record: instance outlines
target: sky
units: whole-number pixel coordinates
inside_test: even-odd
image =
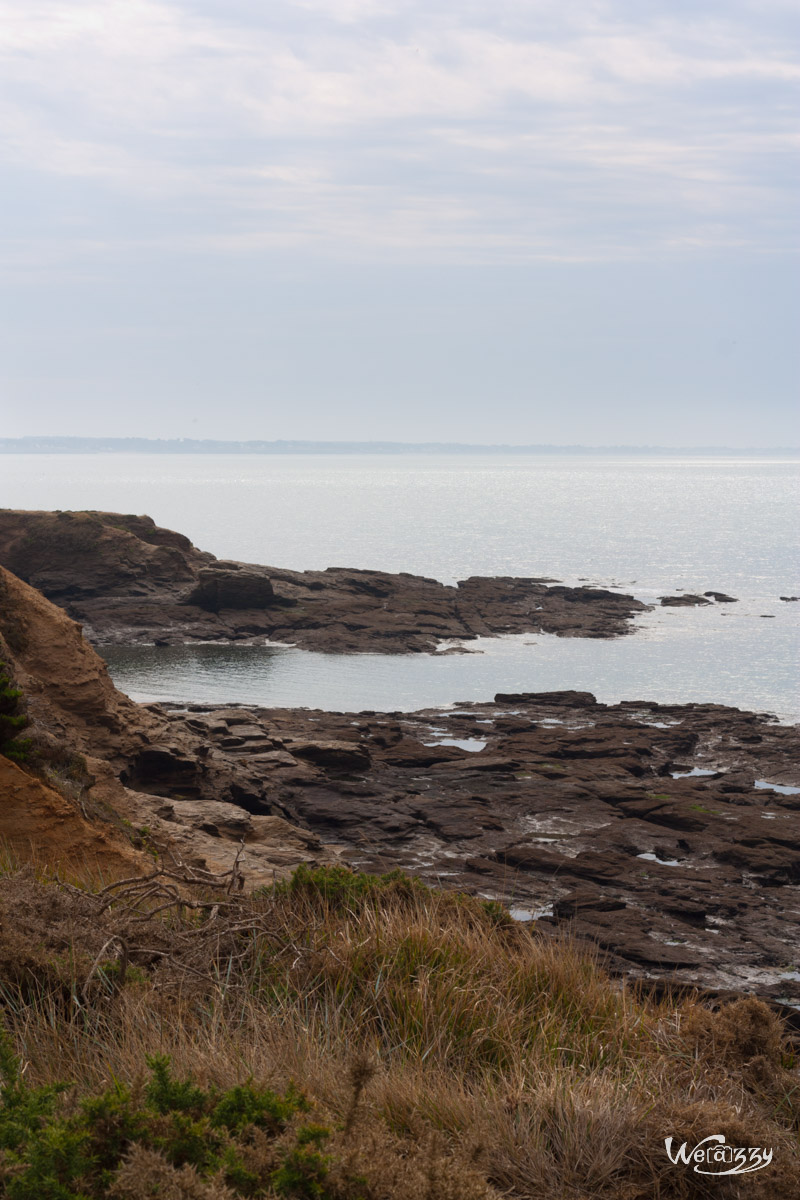
[[[49,435],[661,445],[798,446],[798,107],[800,13],[794,0],[82,0],[0,0],[0,428],[3,436]]]

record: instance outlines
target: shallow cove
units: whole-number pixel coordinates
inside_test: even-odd
[[[182,646],[100,647],[116,684],[136,700],[317,708],[333,711],[408,711],[469,701],[487,701],[498,692],[574,689],[593,692],[602,703],[638,698],[665,703],[711,702],[775,714],[782,721],[800,720],[800,710],[792,665],[792,621],[761,621],[755,607],[743,604],[692,609],[656,609],[635,619],[635,633],[618,639],[565,638],[540,634],[478,639],[461,644],[468,653],[423,655],[321,654],[284,646],[199,644]]]
[[[549,576],[569,585],[586,582],[620,589],[653,604],[662,595],[714,589],[739,598],[736,604],[659,611],[636,620],[637,634],[610,644],[530,636],[470,645],[483,655],[438,657],[333,656],[265,648],[223,647],[108,649],[106,653],[118,684],[138,698],[317,706],[336,709],[408,709],[491,697],[495,692],[576,687],[608,700],[640,697],[664,702],[715,701],[798,719],[800,703],[792,673],[800,634],[800,604],[778,599],[800,594],[798,583],[798,456],[581,454],[493,455],[6,455],[3,460],[0,502],[8,507],[148,512],[158,524],[178,530],[221,557],[301,569],[321,569],[333,564],[418,573],[452,583],[472,575]]]

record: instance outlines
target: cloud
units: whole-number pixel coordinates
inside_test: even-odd
[[[247,248],[306,242],[323,252],[377,255],[402,248],[453,256],[607,257],[653,254],[675,245],[742,246],[770,253],[787,248],[792,203],[783,162],[791,146],[789,92],[800,76],[784,30],[792,12],[780,3],[707,4],[701,12],[680,3],[594,2],[576,8],[527,0],[409,3],[354,0],[171,2],[164,0],[0,0],[0,123],[7,179],[20,195],[42,195],[43,219],[62,227],[57,190],[77,183],[83,190],[86,229],[76,232],[74,212],[62,234],[80,246],[103,213],[109,215],[108,245],[176,242],[176,225],[187,244]]]

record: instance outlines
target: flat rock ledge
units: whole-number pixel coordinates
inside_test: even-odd
[[[612,968],[641,978],[690,986],[751,991],[789,1005],[800,1005],[800,763],[798,728],[779,725],[771,717],[713,705],[662,706],[639,700],[606,707],[586,692],[498,695],[493,702],[406,714],[337,714],[306,710],[214,709],[199,705],[164,711],[171,748],[145,749],[129,768],[128,785],[161,797],[177,819],[182,804],[224,800],[245,824],[269,813],[308,832],[315,844],[359,869],[380,872],[400,867],[430,882],[499,900],[544,934],[566,929],[600,948]],[[240,825],[225,826],[215,808],[220,837],[241,836]]]
[[[30,512],[0,509],[0,564],[34,587],[83,625],[86,636],[95,644],[178,644],[194,641],[232,641],[264,638],[318,651],[400,653],[433,651],[443,641],[509,634],[541,632],[572,637],[610,638],[631,632],[633,617],[649,607],[628,595],[590,586],[568,587],[548,579],[474,576],[453,586],[412,574],[332,567],[322,571],[296,571],[219,559],[196,549],[184,535],[158,527],[149,517],[98,512]]]

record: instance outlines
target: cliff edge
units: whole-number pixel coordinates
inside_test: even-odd
[[[20,702],[28,718],[22,751],[15,762],[0,754],[0,837],[23,857],[51,865],[85,863],[106,873],[146,871],[152,867],[152,852],[161,850],[178,862],[215,871],[228,870],[237,856],[250,886],[269,882],[301,863],[328,859],[315,838],[265,809],[253,818],[231,801],[244,790],[236,767],[223,752],[215,755],[197,734],[178,737],[158,710],[138,705],[114,687],[105,665],[82,634],[80,626],[38,592],[0,566],[0,659],[22,695]],[[142,766],[149,763],[153,781],[153,764],[160,763],[173,781],[181,770],[203,779],[201,788],[187,782],[187,805],[165,805],[164,795],[148,792]]]

